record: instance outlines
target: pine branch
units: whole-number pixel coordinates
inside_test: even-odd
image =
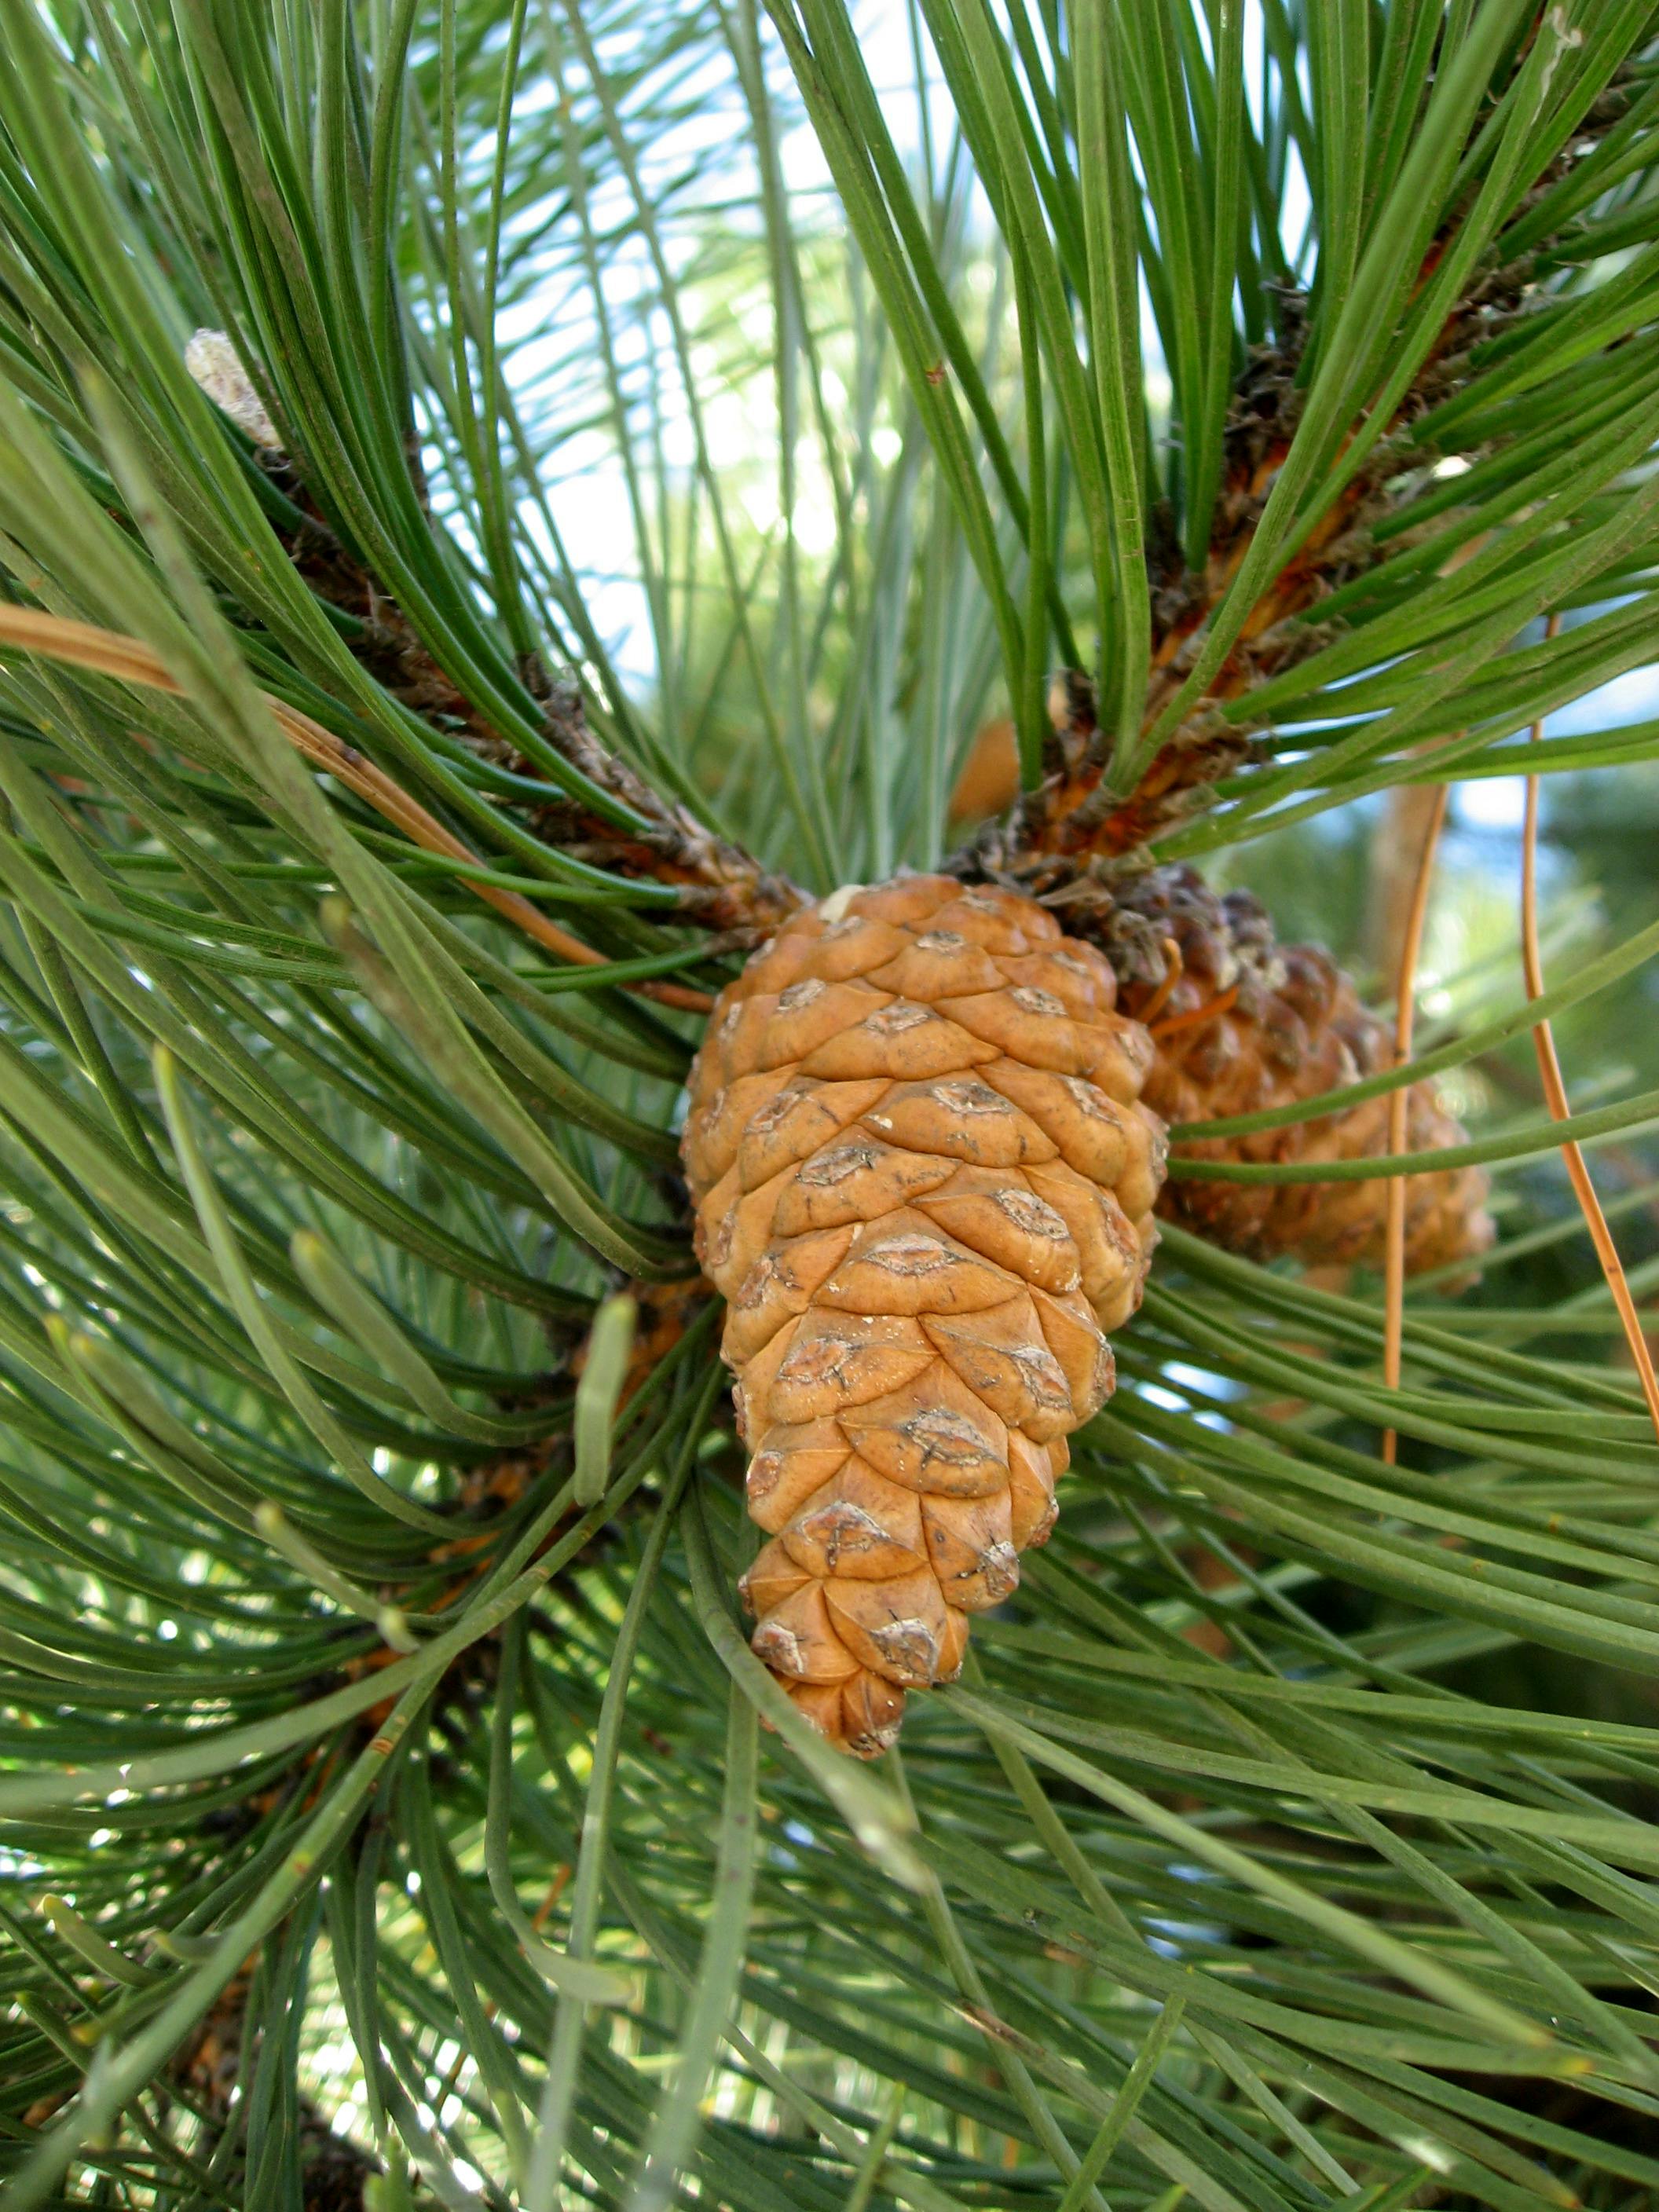
[[[751,945],[805,898],[794,884],[698,821],[689,808],[662,793],[595,736],[588,725],[580,682],[572,675],[550,676],[535,654],[520,656],[520,679],[541,708],[544,733],[560,755],[592,783],[617,798],[638,824],[631,832],[601,818],[557,793],[538,805],[532,798],[514,800],[515,810],[532,834],[572,857],[626,878],[646,879],[677,887],[683,917],[737,945]],[[303,519],[286,533],[286,548],[296,569],[319,597],[349,619],[348,640],[353,655],[386,692],[418,718],[453,733],[481,759],[526,781],[546,781],[543,769],[497,729],[449,677],[388,592],[342,544],[308,495],[297,468],[285,454],[265,454],[266,471]],[[425,501],[417,462],[411,457],[411,480]]]
[[[1480,352],[1522,317],[1540,276],[1552,269],[1558,238],[1550,234],[1515,258],[1483,268],[1447,317],[1382,435],[1322,512],[1249,612],[1237,641],[1171,739],[1156,753],[1127,799],[1114,798],[1105,781],[1113,750],[1110,733],[1099,726],[1092,685],[1080,672],[1069,672],[1052,696],[1043,781],[1001,820],[988,823],[947,866],[967,878],[1006,878],[1048,890],[1088,873],[1103,881],[1158,837],[1209,804],[1214,786],[1244,764],[1269,757],[1249,716],[1219,712],[1314,656],[1334,635],[1317,619],[1320,602],[1378,568],[1398,547],[1376,535],[1376,526],[1411,502],[1418,483],[1401,477],[1435,457],[1413,437],[1413,426],[1468,382]],[[1234,396],[1224,433],[1222,482],[1207,558],[1201,573],[1187,569],[1167,517],[1153,516],[1151,675],[1140,726],[1150,731],[1187,680],[1206,641],[1208,623],[1237,576],[1291,447],[1302,414],[1306,303],[1297,293],[1281,294],[1280,338],[1255,349]],[[1551,164],[1517,210],[1516,221],[1589,159],[1630,111],[1632,92],[1618,85],[1601,94],[1569,148]],[[1415,289],[1426,286],[1455,231],[1449,223],[1423,264]]]

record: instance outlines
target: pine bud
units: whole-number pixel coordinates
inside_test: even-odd
[[[281,452],[282,440],[228,333],[200,327],[186,343],[184,356],[185,367],[197,385],[256,446],[268,452]]]

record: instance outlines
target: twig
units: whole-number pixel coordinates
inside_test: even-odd
[[[1621,1261],[1578,1141],[1568,1139],[1560,1150],[1620,1322],[1656,1437],[1659,1433],[1659,1379]],[[1536,860],[1540,781],[1534,774],[1527,777],[1522,861],[1522,921],[1523,974],[1528,1000],[1540,998],[1545,988],[1536,914]],[[1571,1108],[1550,1024],[1547,1018],[1534,1025],[1533,1037],[1543,1090],[1553,1120],[1569,1119]],[[1553,638],[1559,629],[1559,617],[1550,617],[1546,635]],[[1531,725],[1530,742],[1541,739],[1542,720]]]
[[[1143,1024],[1152,1027],[1181,978],[1184,970],[1184,961],[1180,945],[1174,936],[1166,935],[1161,942],[1166,962],[1166,971],[1164,978],[1145,1006],[1139,1009],[1137,1017]]]
[[[259,696],[297,751],[356,793],[422,848],[481,868],[486,864],[404,789],[355,747],[349,746],[303,713],[263,690]],[[183,689],[155,652],[137,639],[35,610],[0,606],[0,643],[94,670],[125,682],[182,696]],[[521,895],[479,882],[467,887],[544,947],[571,964],[605,965],[607,958],[559,927]],[[675,1009],[707,1013],[714,1003],[707,993],[677,984],[643,980],[623,987]]]
[[[1154,1038],[1160,1040],[1203,1024],[1226,1013],[1237,1003],[1241,988],[1236,984],[1201,1005],[1163,1020],[1147,1024]],[[1143,1014],[1137,1018],[1146,1022],[1146,1017]]]
[[[1451,787],[1443,782],[1437,787],[1433,805],[1426,825],[1401,951],[1396,984],[1395,1065],[1406,1065],[1411,1058],[1417,969],[1436,857]],[[1399,1389],[1402,1361],[1407,1179],[1404,1175],[1391,1179],[1388,1186],[1385,1236],[1384,1383],[1390,1393]],[[1409,1091],[1402,1087],[1390,1096],[1388,1145],[1389,1154],[1397,1156],[1407,1151]],[[1385,1464],[1395,1463],[1398,1436],[1391,1426],[1382,1432],[1381,1455]]]

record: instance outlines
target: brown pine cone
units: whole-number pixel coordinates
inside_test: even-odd
[[[1017,1586],[1018,1552],[1049,1533],[1066,1436],[1104,1402],[1115,1378],[1105,1334],[1136,1310],[1156,1233],[1152,1212],[1164,1171],[1163,1126],[1138,1100],[1152,1053],[1146,1030],[1117,1014],[1112,966],[1024,896],[923,875],[836,896],[794,916],[720,997],[694,1069],[683,1152],[698,1213],[698,1255],[730,1306],[721,1352],[735,1372],[750,1515],[770,1538],[743,1581],[757,1650],[805,1715],[833,1741],[868,1758],[894,1741],[907,1690],[953,1678],[961,1665],[970,1613],[998,1604]]]
[[[1247,1114],[1310,1097],[1388,1068],[1395,1055],[1393,1027],[1360,1006],[1351,979],[1319,947],[1280,947],[1261,905],[1246,890],[1217,896],[1191,868],[1166,866],[1114,888],[1111,906],[1093,927],[1118,973],[1124,1010],[1149,1018],[1158,1049],[1145,1089],[1146,1102],[1169,1123],[1188,1123]],[[1227,1249],[1263,1261],[1290,1253],[1309,1266],[1382,1261],[1388,1183],[1382,1180],[1260,1185],[1172,1179],[1159,1210]],[[1407,1180],[1406,1265],[1412,1273],[1480,1257],[1493,1240],[1485,1170],[1468,1167],[1414,1176]],[[1194,1159],[1312,1163],[1382,1157],[1389,1152],[1389,1097],[1385,1094],[1339,1114],[1240,1137],[1182,1143],[1177,1156]],[[1408,1091],[1406,1151],[1427,1151],[1464,1142],[1466,1133],[1425,1082]],[[1178,981],[1168,987],[1170,939],[1179,952]]]

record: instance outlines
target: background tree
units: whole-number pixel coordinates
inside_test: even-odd
[[[1597,698],[1653,661],[1659,629],[1659,210],[1652,0],[1016,0],[845,14],[835,1],[0,0],[0,2145],[8,2204],[840,2207],[1639,2207],[1658,2184],[1655,1433],[1537,1087],[1530,1024],[1556,1018],[1581,1135],[1640,1295],[1653,1267],[1651,889],[1643,846],[1659,730]],[[1148,859],[1257,885],[1280,927],[1355,946],[1368,825],[1400,786],[1462,786],[1435,979],[1417,1036],[1493,1171],[1500,1237],[1474,1291],[1412,1291],[1396,1385],[1376,1271],[1334,1284],[1170,1226],[1110,1405],[1079,1440],[1056,1537],[884,1764],[859,1768],[774,1712],[732,1598],[754,1536],[676,1164],[680,1090],[708,998],[797,896],[939,861],[959,764],[998,714],[1013,721],[1025,797],[962,858],[1111,921]],[[1533,1006],[1467,793],[1534,770],[1569,794],[1554,815],[1579,889],[1546,916],[1547,998]],[[1270,1156],[1249,1176],[1305,1185],[1307,1164]],[[1091,677],[1054,723],[1051,672]]]

